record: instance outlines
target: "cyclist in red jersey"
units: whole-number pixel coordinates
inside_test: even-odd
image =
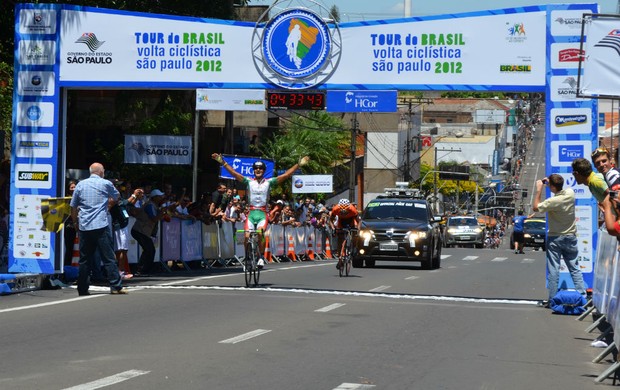
[[[359,214],[355,206],[351,204],[349,200],[344,198],[339,201],[339,203],[333,207],[330,213],[330,224],[332,228],[336,230],[338,243],[337,246],[339,248],[337,268],[339,270],[342,265],[342,258],[344,251],[344,232],[340,229],[347,228],[358,228],[358,218]]]

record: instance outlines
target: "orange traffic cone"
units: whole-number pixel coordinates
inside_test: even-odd
[[[325,253],[328,259],[329,258],[333,258],[331,251],[330,242],[329,237],[326,237],[325,243],[326,241],[325,248]]]
[[[295,251],[294,240],[292,235],[289,235],[288,238],[288,243],[287,258],[288,256],[291,260],[292,261],[296,261],[296,256]]]
[[[71,264],[72,266],[79,267],[80,254],[79,247],[79,237],[76,235],[74,242],[72,253],[72,257]]]
[[[269,235],[266,235],[265,238],[265,245],[264,258],[270,263],[274,262],[273,261],[271,252],[270,248]]]
[[[307,252],[306,252],[308,257],[310,260],[314,260],[315,259],[313,249],[312,238],[312,234],[310,234],[309,236],[308,234]]]

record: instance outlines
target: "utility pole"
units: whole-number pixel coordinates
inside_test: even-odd
[[[355,111],[352,118],[351,141],[350,171],[349,182],[349,199],[351,203],[355,203],[356,162],[356,153],[357,133],[358,127],[357,114]]]
[[[413,166],[411,159],[412,149],[415,153],[419,153],[420,149],[420,126],[414,129],[413,122],[413,115],[414,117],[413,109],[425,104],[431,104],[433,103],[432,99],[411,97],[399,97],[400,104],[407,105],[407,112],[408,116],[407,125],[407,133],[405,145],[405,166],[403,172],[403,180],[409,182],[413,179],[417,180],[419,177],[414,178],[412,174]],[[416,147],[412,147],[415,141]],[[422,119],[420,117],[420,125]],[[413,161],[418,161],[418,159]]]

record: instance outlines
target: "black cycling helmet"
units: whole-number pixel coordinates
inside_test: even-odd
[[[262,168],[264,171],[266,168],[266,166],[264,162],[261,161],[257,161],[253,163],[253,169]]]

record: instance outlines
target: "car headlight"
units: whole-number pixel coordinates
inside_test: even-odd
[[[525,233],[524,236],[524,238],[531,238],[531,235],[527,233]]]
[[[482,229],[478,227],[479,228],[475,228],[474,231],[477,233],[481,233],[483,230]]]
[[[413,231],[415,232],[409,232],[408,236],[409,240],[410,241],[420,239],[425,239],[427,236],[427,232],[417,232]]]
[[[373,237],[374,233],[372,230],[360,230],[359,232],[359,236],[364,239],[370,239]]]
[[[457,229],[453,228],[449,228],[447,231],[448,233],[452,233],[450,234],[456,233]]]

